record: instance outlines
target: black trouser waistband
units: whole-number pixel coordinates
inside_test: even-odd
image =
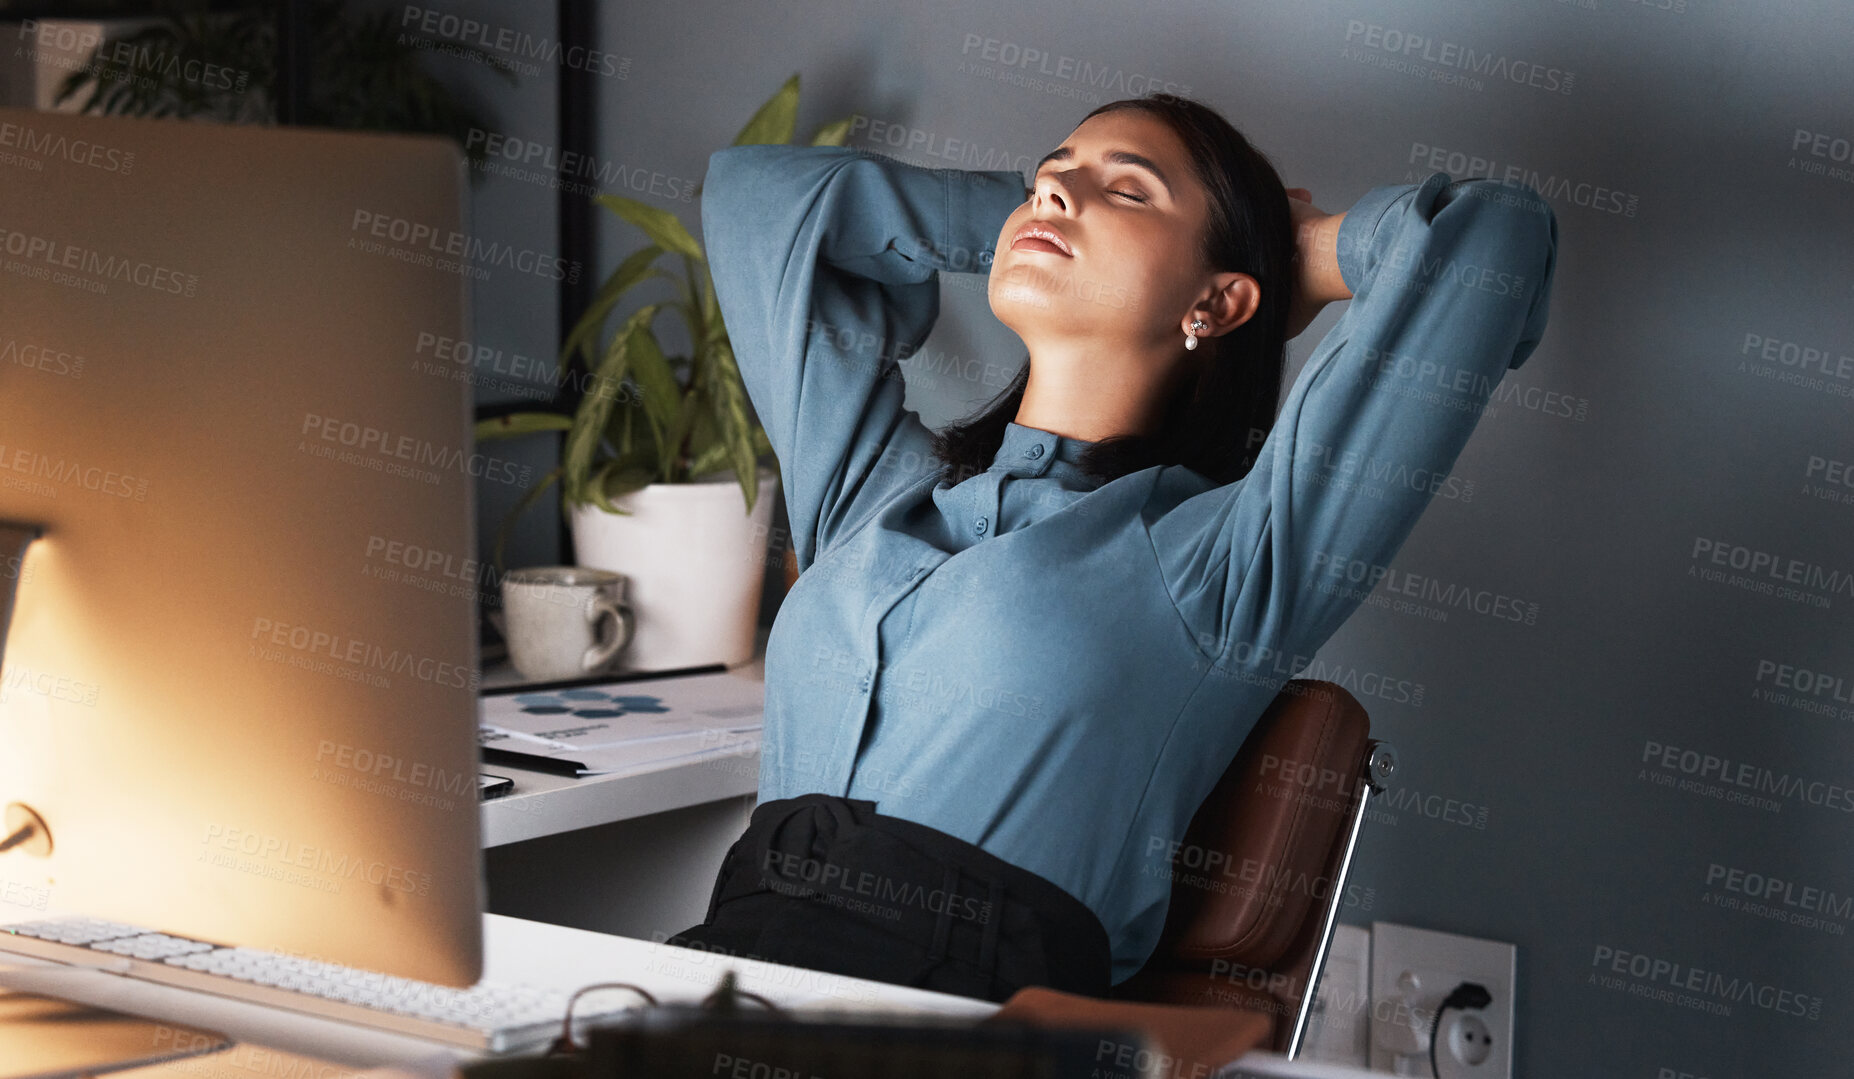
[[[954,950],[988,973],[997,967],[999,950],[1039,949],[1050,986],[1093,995],[1106,995],[1111,964],[1108,934],[1092,910],[1058,885],[967,842],[920,823],[875,812],[876,802],[815,793],[761,803],[754,809],[747,829],[730,850],[708,906],[709,922],[727,901],[764,892],[823,901],[920,946],[930,967]]]

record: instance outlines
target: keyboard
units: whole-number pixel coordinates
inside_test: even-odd
[[[569,994],[526,986],[480,982],[469,988],[449,987],[252,948],[223,946],[99,919],[72,916],[0,926],[0,950],[74,965],[103,967],[139,979],[219,995],[481,1051],[504,1052],[546,1045],[559,1033]],[[583,1022],[598,1023],[629,1014],[628,1006],[605,1011],[586,1009],[595,996],[589,993],[575,1010],[576,1035]]]

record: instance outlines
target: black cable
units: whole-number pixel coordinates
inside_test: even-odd
[[[1449,1009],[1464,1010],[1485,1008],[1491,1001],[1491,995],[1485,987],[1477,983],[1464,982],[1457,985],[1445,998],[1434,1014],[1430,1036],[1430,1062],[1434,1079],[1440,1079],[1436,1051],[1437,1040],[1442,1014]]]

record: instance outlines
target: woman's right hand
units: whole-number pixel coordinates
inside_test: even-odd
[[[1338,267],[1336,253],[1338,232],[1345,214],[1327,214],[1312,203],[1310,190],[1302,188],[1288,188],[1287,195],[1296,244],[1294,293],[1289,308],[1287,336],[1290,340],[1302,333],[1327,303],[1352,298]]]

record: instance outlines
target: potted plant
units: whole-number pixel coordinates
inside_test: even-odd
[[[53,103],[62,104],[88,91],[77,110],[107,115],[193,118],[238,123],[276,123],[277,32],[274,3],[230,11],[186,10],[159,16],[97,44],[88,61],[61,80]],[[349,14],[345,0],[311,0],[308,8],[310,77],[300,119],[303,124],[341,129],[445,135],[458,142],[470,163],[472,179],[479,179],[487,150],[468,133],[490,125],[487,118],[423,69],[419,44],[398,33],[393,11]],[[453,44],[451,51],[481,64],[514,84],[518,81],[508,65],[473,45]],[[220,73],[213,77],[188,77],[202,71]]]
[[[638,629],[619,661],[624,668],[650,670],[715,663],[740,664],[752,657],[778,471],[766,434],[753,419],[701,245],[674,214],[627,197],[606,194],[594,200],[643,232],[650,242],[621,261],[566,337],[558,361],[561,379],[571,380],[575,355],[584,362],[583,393],[574,412],[520,412],[479,422],[476,437],[488,440],[564,431],[560,464],[539,478],[502,524],[494,554],[499,567],[509,527],[551,484],[560,483],[561,504],[579,565],[624,573]],[[732,144],[790,143],[796,123],[799,79],[795,74],[748,121]],[[674,284],[673,297],[635,308],[595,355],[606,322],[628,292],[654,277]],[[689,342],[688,355],[667,355],[656,336],[655,320],[669,310],[681,316]],[[848,117],[820,126],[810,145],[843,145],[850,125]],[[655,265],[661,255],[680,255],[680,276]]]

